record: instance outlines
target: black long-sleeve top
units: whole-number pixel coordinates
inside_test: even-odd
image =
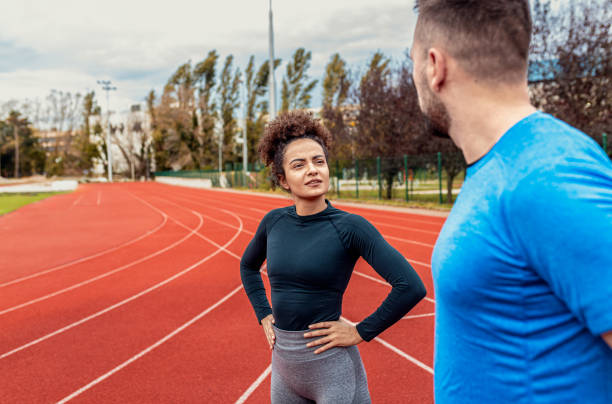
[[[298,215],[294,206],[275,209],[264,216],[253,238],[245,250],[240,263],[240,272],[244,288],[260,322],[266,316],[273,313],[276,326],[281,329],[296,331],[307,329],[309,325],[317,322],[338,320],[341,314],[342,298],[357,260],[361,256],[392,286],[392,290],[376,311],[357,325],[357,331],[364,340],[369,341],[400,319],[425,296],[426,290],[420,278],[405,258],[385,240],[373,225],[359,215],[352,214],[333,207],[327,199],[327,208],[319,213],[303,216]],[[266,258],[271,289],[272,309],[267,298],[259,269]]]

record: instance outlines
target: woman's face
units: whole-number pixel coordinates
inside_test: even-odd
[[[296,198],[311,199],[315,199],[327,193],[329,188],[329,170],[323,149],[319,143],[311,139],[303,138],[291,142],[285,149],[283,164],[285,175],[280,178],[280,185],[291,192]]]

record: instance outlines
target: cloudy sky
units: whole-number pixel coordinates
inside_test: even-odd
[[[233,53],[237,66],[244,70],[250,55],[254,54],[258,65],[268,57],[268,0],[177,0],[157,2],[149,0],[107,0],[103,1],[81,0],[22,0],[3,5],[0,17],[0,103],[13,99],[44,99],[52,89],[83,93],[94,88],[105,109],[106,103],[96,83],[100,79],[111,80],[118,89],[111,96],[111,110],[126,110],[131,104],[141,102],[151,88],[159,94],[165,83],[179,65],[189,60],[196,64],[210,51],[215,48],[222,58]],[[286,62],[299,46],[312,51],[311,77],[321,79],[327,62],[334,52],[339,52],[353,69],[362,68],[374,52],[379,50],[399,60],[410,45],[416,16],[412,10],[412,0],[273,0],[275,39],[275,56]],[[283,64],[275,75],[279,85],[286,68]],[[316,94],[315,103],[320,103],[320,95]]]

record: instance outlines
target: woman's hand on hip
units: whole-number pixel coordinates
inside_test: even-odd
[[[275,342],[275,336],[274,331],[272,326],[275,322],[272,313],[261,320],[261,324],[263,328],[265,334],[270,347],[270,349],[272,349]]]
[[[310,325],[309,329],[313,330],[304,334],[304,338],[322,337],[318,339],[307,343],[308,347],[324,345],[313,352],[317,354],[321,353],[333,347],[340,346],[349,346],[356,345],[363,341],[363,340],[357,331],[356,326],[347,323],[343,321],[329,321]]]

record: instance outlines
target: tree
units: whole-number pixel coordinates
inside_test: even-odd
[[[351,134],[353,128],[355,123],[355,108],[345,104],[348,98],[351,82],[346,63],[337,52],[331,58],[326,67],[326,73],[323,82],[323,97],[322,114],[323,122],[330,132],[334,140],[331,150],[332,154],[338,159],[344,159],[353,158],[355,152]]]
[[[585,132],[600,143],[602,132],[612,133],[612,120],[610,112],[612,101],[611,81],[612,77],[612,38],[610,34],[612,21],[612,8],[607,0],[594,0],[587,2],[572,2],[555,12],[551,6],[551,0],[535,0],[533,13],[534,31],[530,52],[529,74],[532,103],[537,107],[560,118]]]
[[[41,147],[28,119],[22,116],[20,112],[12,110],[5,121],[0,121],[0,159],[2,162],[2,176],[7,177],[12,176],[16,178],[43,172],[45,164],[45,154]]]
[[[390,60],[384,56],[380,51],[373,55],[367,71],[361,78],[359,87],[353,91],[352,98],[358,107],[355,138],[359,153],[363,157],[383,157],[381,168],[386,186],[386,198],[390,199],[392,195],[393,180],[397,174],[403,167],[402,155],[417,152],[417,145],[415,141],[422,132],[422,127],[418,118],[420,114],[416,92],[411,74],[411,66],[407,60],[397,69],[390,68]]]
[[[52,127],[59,135],[64,135],[63,150],[59,150],[60,143],[56,141],[55,155],[67,154],[72,140],[72,134],[79,121],[79,113],[81,98],[81,94],[61,91],[53,89],[47,97],[47,101],[49,105],[50,116],[49,116]]]
[[[223,143],[223,162],[233,162],[237,161],[236,144],[235,137],[238,132],[238,123],[235,115],[235,111],[240,105],[239,95],[241,80],[241,73],[239,68],[233,69],[233,55],[227,55],[221,75],[218,92],[222,135]]]
[[[215,150],[217,149],[215,137],[215,124],[217,117],[217,105],[213,94],[216,83],[216,64],[219,56],[214,49],[208,53],[207,57],[197,64],[194,69],[193,73],[198,95],[198,102],[200,125],[199,135],[201,147],[200,151],[201,167],[212,167],[215,157]]]
[[[200,169],[199,142],[197,132],[199,124],[196,113],[195,96],[195,78],[189,61],[179,67],[170,79],[168,83],[173,89],[175,95],[178,102],[178,108],[173,108],[173,115],[175,119],[173,135],[176,137],[175,142],[180,149],[179,153],[183,160],[182,165],[191,168]],[[189,155],[191,161],[187,160],[187,155]]]
[[[155,99],[155,94],[151,92],[147,101],[147,108],[152,120],[153,134],[152,134],[156,165],[161,170],[197,169],[201,167],[200,150],[201,145],[199,137],[199,123],[197,107],[195,100],[195,86],[197,77],[193,73],[190,61],[177,68],[164,87],[158,106],[153,107]]]
[[[252,55],[245,71],[246,109],[246,119],[247,137],[248,159],[249,163],[253,163],[259,160],[256,151],[258,142],[264,130],[265,123],[264,119],[268,113],[268,103],[265,97],[268,91],[269,71],[269,60],[264,61],[256,72],[255,69],[255,57]],[[274,64],[275,69],[281,64],[281,59],[276,59]]]
[[[84,96],[82,110],[83,123],[80,135],[77,140],[77,144],[75,148],[78,158],[78,168],[82,170],[92,170],[94,159],[101,158],[99,151],[97,142],[92,142],[91,139],[92,135],[96,135],[91,128],[91,118],[95,116],[101,116],[101,109],[99,105],[97,105],[95,98],[95,92],[91,91]]]
[[[291,61],[287,65],[285,78],[283,77],[281,94],[282,100],[281,110],[286,111],[296,109],[304,109],[309,108],[311,99],[311,93],[319,80],[314,80],[310,81],[307,72],[310,67],[310,61],[312,56],[310,51],[306,52],[304,48],[300,48],[295,51]]]
[[[156,96],[154,90],[150,90],[146,98],[146,103],[147,113],[149,116],[151,130],[152,146],[151,144],[152,149],[153,159],[155,163],[155,169],[161,170],[165,170],[169,168],[169,157],[167,152],[164,147],[163,134],[159,127],[158,122],[155,103],[156,101]]]

